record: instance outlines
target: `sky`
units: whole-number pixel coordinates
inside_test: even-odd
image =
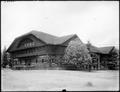
[[[14,40],[17,37],[29,32],[33,30],[40,31],[51,34],[57,36],[62,36],[72,34],[77,34],[83,43],[87,43],[89,41],[95,46],[99,47],[110,46],[114,46],[119,47],[119,2],[117,1],[21,1],[9,2],[1,1],[1,49],[3,50],[4,47],[8,48]]]

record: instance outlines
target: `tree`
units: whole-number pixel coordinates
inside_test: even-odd
[[[5,68],[6,68],[6,67],[8,64],[7,55],[6,48],[5,46],[2,54],[2,67]]]
[[[92,69],[90,68],[91,62],[91,58],[89,54],[89,51],[88,51],[86,46],[84,46],[86,45],[80,42],[82,41],[77,40],[71,41],[66,49],[64,57],[67,64],[71,64],[74,65],[79,69],[85,69],[86,66],[88,70]]]
[[[117,69],[117,65],[119,61],[118,58],[119,58],[119,54],[115,48],[114,51],[111,52],[108,59],[108,63],[107,64],[109,69]]]
[[[1,67],[3,63],[3,52],[1,52]]]

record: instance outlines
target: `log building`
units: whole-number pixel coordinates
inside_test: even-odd
[[[87,49],[88,49],[90,54],[92,58],[92,68],[95,69],[108,69],[109,67],[108,66],[108,62],[110,62],[112,56],[110,55],[113,55],[114,51],[116,53],[118,53],[118,51],[114,46],[102,47],[99,48],[94,46],[89,43],[87,45],[86,43]]]
[[[30,32],[25,34],[21,36],[16,38],[10,46],[7,51],[8,52],[10,53],[12,58],[14,59],[18,59],[19,60],[15,62],[15,65],[22,65],[20,64],[26,65],[37,64],[41,62],[44,62],[48,55],[49,56],[57,56],[62,57],[64,54],[65,50],[68,45],[70,41],[77,40],[79,40],[80,43],[84,44],[79,38],[76,34],[69,35],[60,37],[55,36],[45,33],[37,31],[32,31]],[[117,50],[115,48],[114,46],[109,47],[105,47],[99,48],[94,46],[89,43],[85,45],[88,50],[90,55],[91,55],[92,59],[92,69],[107,69],[108,67],[107,63],[109,58],[111,57],[111,53]],[[50,60],[46,62],[53,62]]]
[[[76,34],[60,37],[55,36],[45,33],[36,31],[32,31],[19,37],[15,39],[8,49],[7,51],[10,53],[13,59],[17,58],[20,62],[18,63],[26,63],[24,64],[28,65],[32,63],[44,61],[44,57],[47,56],[60,56],[64,55],[65,49],[70,41],[75,40],[80,40],[78,36]],[[81,43],[83,42],[81,41],[80,41]]]

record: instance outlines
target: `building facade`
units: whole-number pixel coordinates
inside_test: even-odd
[[[21,64],[30,65],[34,63],[40,62],[44,62],[46,57],[49,56],[62,56],[64,55],[65,49],[69,43],[70,41],[74,40],[78,40],[82,43],[79,38],[76,34],[60,37],[58,37],[45,33],[36,31],[32,31],[15,39],[8,49],[7,51],[10,53],[12,58],[14,59],[18,59],[18,62],[15,62],[15,64]],[[49,60],[48,62],[50,62]]]
[[[54,63],[54,59],[51,59],[55,57],[60,58],[56,61],[59,62],[58,60],[64,55],[65,51],[66,48],[71,41],[76,40],[80,40],[78,41],[82,44],[84,44],[79,38],[76,34],[69,35],[60,37],[55,36],[45,33],[36,31],[32,31],[28,33],[16,38],[10,46],[7,51],[8,52],[10,53],[11,57],[11,58],[15,60],[14,65],[24,65],[28,66],[36,64],[37,65],[39,65],[40,63],[41,67],[43,63]],[[99,48],[94,46],[89,43],[85,45],[88,50],[90,55],[91,55],[92,59],[92,67],[90,68],[98,70],[99,69],[108,69],[108,63],[109,59],[114,51],[116,51],[115,47],[113,46],[109,47],[105,47]],[[50,58],[48,61],[47,58]]]

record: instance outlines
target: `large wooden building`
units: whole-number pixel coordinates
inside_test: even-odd
[[[19,61],[19,63],[26,63],[24,64],[28,65],[32,63],[37,62],[44,61],[44,57],[47,56],[60,56],[64,55],[65,49],[70,41],[74,40],[78,40],[82,43],[79,38],[76,34],[65,36],[59,37],[55,36],[45,33],[37,31],[32,31],[19,37],[15,39],[8,49],[7,51],[11,54],[12,58],[15,59],[17,58]]]
[[[21,36],[16,38],[10,46],[7,51],[10,53],[12,58],[14,59],[18,59],[18,60],[15,65],[21,65],[21,64],[25,65],[29,65],[34,64],[34,63],[38,65],[38,63],[43,62],[44,62],[48,55],[49,57],[56,56],[54,57],[58,56],[62,57],[64,55],[66,47],[67,47],[70,42],[70,41],[77,40],[82,44],[84,44],[79,38],[76,34],[69,35],[60,37],[55,36],[45,33],[37,31],[32,31],[30,32],[25,34]],[[105,47],[99,48],[92,45],[88,43],[87,45],[86,43],[86,48],[88,49],[90,56],[91,54],[92,60],[92,68],[95,69],[104,69],[108,68],[107,65],[108,60],[111,56],[112,55],[110,54],[116,50],[114,46],[109,47]],[[51,62],[51,60],[49,60],[46,62]]]

